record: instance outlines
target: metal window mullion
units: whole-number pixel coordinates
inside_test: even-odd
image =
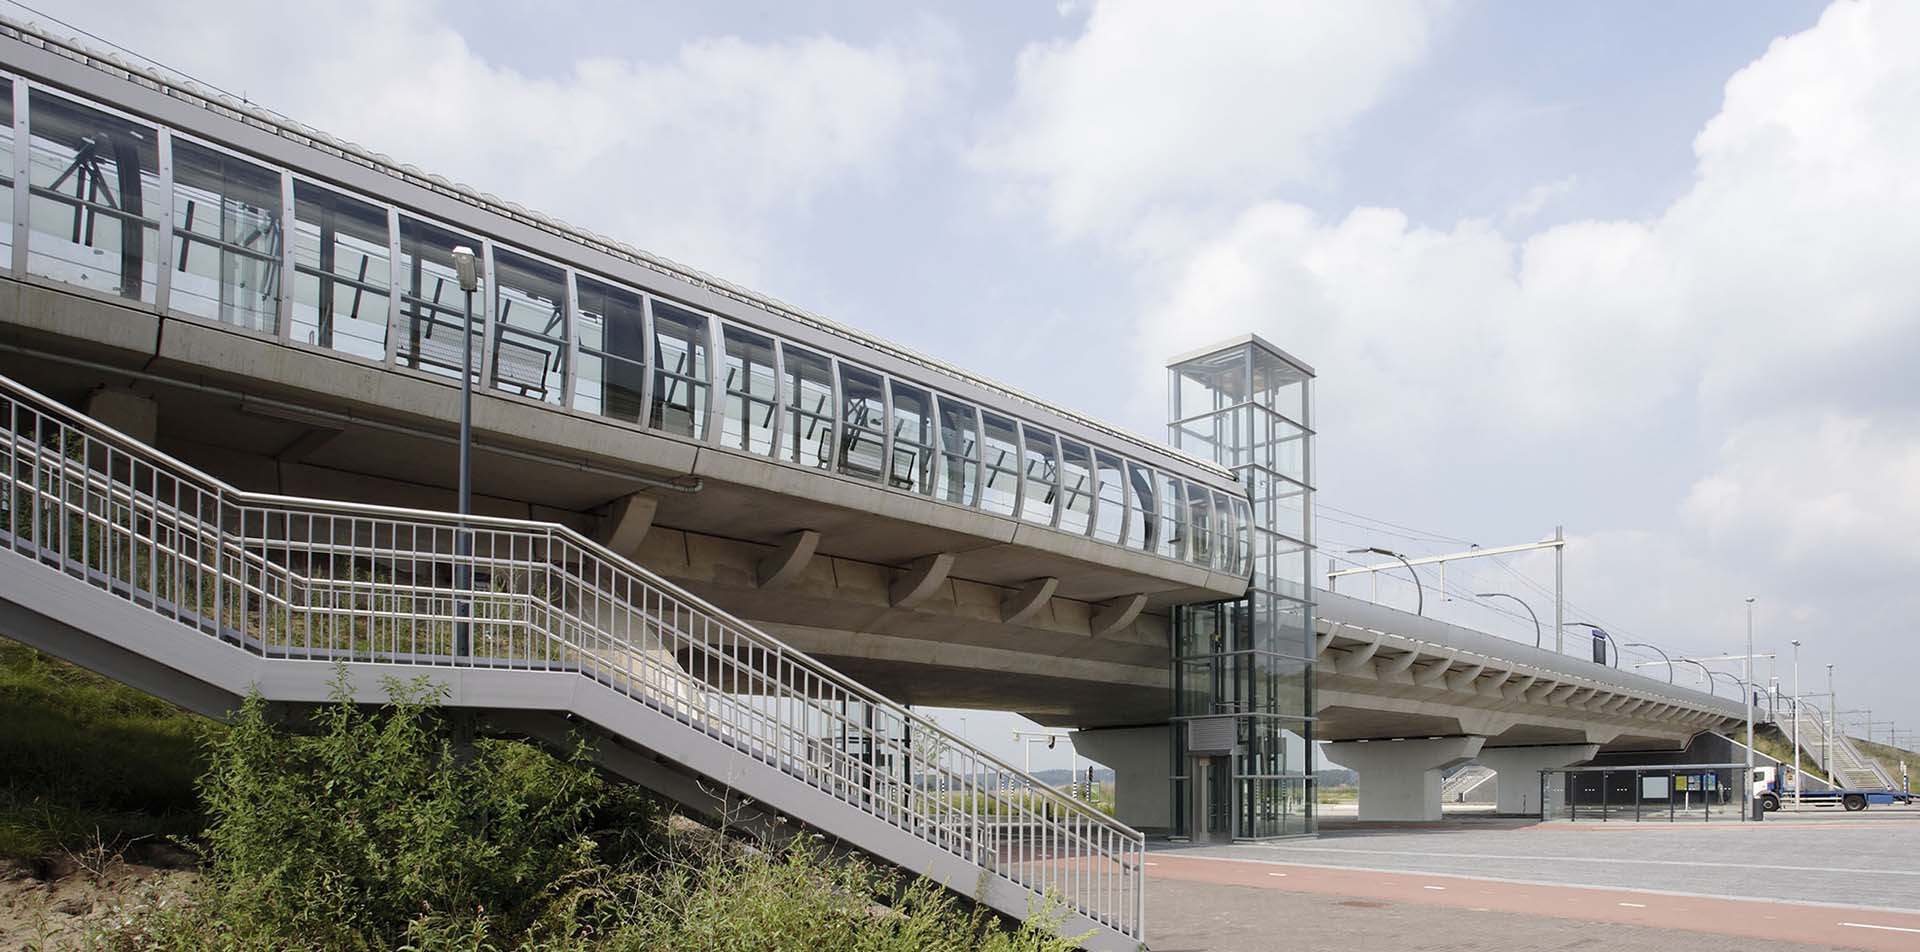
[[[655,378],[658,372],[657,342],[652,309],[653,297],[649,294],[640,294],[642,329],[642,393],[640,426],[653,428],[653,402],[655,397],[656,383]],[[605,333],[611,339],[610,317],[609,326]]]
[[[1015,465],[1014,469],[1015,483],[1015,495],[1012,516],[1016,521],[1024,521],[1024,505],[1027,481],[1025,460],[1026,444],[1024,428],[1025,424],[1017,418],[1009,418],[1013,425]],[[985,454],[983,446],[983,460]]]
[[[165,127],[158,127],[156,135],[160,192],[163,204],[161,217],[156,228],[156,285],[154,305],[155,312],[164,316],[170,311],[171,280],[174,242],[174,192],[171,131]],[[143,276],[135,275],[131,279],[138,284]],[[136,230],[145,226],[134,224]]]
[[[16,276],[24,276],[28,269],[28,253],[30,201],[31,147],[29,136],[29,85],[15,77],[12,83],[14,151],[12,169],[13,179],[13,242],[10,267]]]
[[[882,412],[880,483],[884,487],[891,488],[891,477],[894,470],[894,441],[893,396],[894,379],[889,375],[883,373],[877,375],[881,378]]]
[[[830,451],[826,469],[830,472],[840,472],[843,455],[843,446],[847,441],[849,428],[845,419],[844,404],[844,390],[841,380],[841,362],[837,356],[828,353],[830,395],[831,427],[829,431]]]
[[[945,494],[941,492],[941,482],[945,472],[945,452],[942,428],[944,405],[944,396],[937,391],[930,390],[928,408],[931,415],[931,425],[932,445],[929,450],[930,466],[930,493],[936,499],[945,501]]]
[[[578,332],[578,305],[577,274],[573,268],[564,268],[564,291],[565,297],[563,334],[564,340],[563,371],[561,403],[564,408],[572,409],[574,405],[575,379],[579,349]],[[602,380],[606,373],[606,362],[602,360]],[[603,325],[603,339],[606,332]]]
[[[721,445],[724,428],[724,414],[726,399],[724,382],[721,375],[724,328],[718,315],[707,315],[707,388],[706,429],[703,442],[713,445]],[[742,436],[745,441],[747,419],[743,400]],[[698,391],[690,386],[689,391],[690,398]]]
[[[278,337],[283,344],[290,344],[296,274],[294,202],[294,182],[292,173],[284,168],[281,172],[281,229],[282,239],[278,310]]]
[[[770,437],[772,449],[771,457],[777,461],[786,461],[784,440],[788,417],[786,390],[787,384],[784,352],[786,344],[782,338],[773,337],[773,368],[775,387],[772,400],[775,408],[772,433]],[[798,405],[797,394],[792,404]]]
[[[975,476],[971,497],[966,504],[971,508],[984,509],[985,477],[985,465],[986,449],[984,439],[984,412],[981,407],[975,406],[972,413],[975,425],[975,458],[973,465]]]
[[[475,295],[480,303],[480,312],[477,316],[481,323],[481,347],[477,368],[478,380],[474,385],[475,390],[491,393],[498,388],[494,373],[494,357],[499,330],[492,316],[500,310],[498,298],[499,291],[494,259],[494,243],[489,239],[480,237],[482,274],[480,291]],[[471,346],[471,319],[467,319],[466,342]]]
[[[400,215],[397,207],[387,206],[389,265],[388,314],[385,348],[385,364],[390,370],[399,368],[398,351],[400,345],[402,300],[408,278],[402,274]]]
[[[1064,446],[1059,434],[1055,432],[1050,435],[1053,445],[1054,485],[1052,509],[1049,526],[1056,529],[1060,527],[1066,506],[1066,482]]]

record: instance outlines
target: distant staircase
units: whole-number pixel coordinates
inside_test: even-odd
[[[466,709],[495,730],[561,743],[582,729],[601,735],[598,754],[606,768],[697,808],[747,811],[771,824],[798,824],[1019,918],[1055,902],[1063,935],[1089,934],[1089,949],[1136,949],[1144,942],[1143,836],[586,538],[559,525],[242,492],[10,380],[0,381],[0,632],[206,714],[225,715],[250,690],[287,707],[323,702],[343,669],[363,699],[380,700],[384,676],[424,676],[448,689],[448,707]]]
[[[1803,700],[1797,713],[1801,746],[1820,763],[1820,767],[1838,786],[1851,789],[1894,789],[1894,780],[1878,762],[1862,753],[1844,732],[1829,733],[1826,713],[1820,708]]]
[[[1468,802],[1493,802],[1492,789],[1485,786],[1495,779],[1495,771],[1482,765],[1470,763],[1457,768],[1443,779],[1441,791],[1441,803],[1446,804]]]

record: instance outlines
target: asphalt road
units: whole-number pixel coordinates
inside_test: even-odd
[[[1547,824],[1477,819],[1407,827],[1337,827],[1312,840],[1266,845],[1161,847],[1148,856],[1149,934],[1154,950],[1327,949],[1353,950],[1706,949],[1774,950],[1832,948],[1920,951],[1920,810],[1774,819],[1758,824]]]

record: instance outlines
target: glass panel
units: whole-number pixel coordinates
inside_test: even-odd
[[[1212,493],[1215,524],[1214,567],[1224,572],[1239,573],[1238,559],[1240,552],[1238,540],[1238,525],[1232,504],[1228,496],[1223,492],[1216,490]]]
[[[1157,544],[1159,530],[1154,491],[1154,476],[1152,471],[1138,464],[1129,463],[1131,499],[1126,545],[1130,548],[1153,553]]]
[[[269,334],[277,334],[283,244],[280,173],[175,137],[172,148],[174,188],[173,217],[174,235],[170,309]]]
[[[1186,483],[1186,492],[1188,507],[1188,517],[1187,522],[1189,533],[1188,560],[1192,563],[1205,566],[1211,564],[1212,512],[1207,491],[1194,483]]]
[[[1123,526],[1126,522],[1126,493],[1122,463],[1118,458],[1100,451],[1096,456],[1096,467],[1098,500],[1093,535],[1096,540],[1116,544],[1121,543]]]
[[[842,419],[846,427],[841,472],[863,479],[876,481],[880,479],[884,444],[884,400],[882,379],[878,374],[844,364],[839,364],[842,389]]]
[[[156,301],[158,268],[158,227],[169,201],[160,188],[156,132],[152,128],[100,112],[37,89],[31,92],[29,143],[30,225],[28,273],[149,304]]]
[[[634,423],[642,423],[647,347],[643,299],[638,292],[576,275],[578,353],[573,401],[576,409]]]
[[[1236,558],[1237,572],[1248,575],[1251,571],[1254,526],[1252,522],[1250,505],[1247,500],[1233,496],[1232,501],[1236,524],[1237,554]]]
[[[984,479],[982,508],[989,512],[1007,516],[1014,516],[1018,487],[1020,452],[1016,428],[1012,421],[989,413],[982,413],[984,436]]]
[[[777,382],[774,360],[774,344],[771,338],[728,324],[724,328],[723,379],[725,396],[721,445],[759,455],[771,455],[774,448],[774,430]]]
[[[1090,526],[1093,502],[1094,482],[1093,459],[1087,447],[1063,438],[1060,443],[1061,453],[1061,501],[1060,530],[1076,534],[1086,534]]]
[[[1159,554],[1167,558],[1182,559],[1186,558],[1186,509],[1182,482],[1160,474],[1156,479],[1156,484],[1161,490],[1160,506],[1162,533],[1157,548]]]
[[[559,405],[564,394],[564,366],[568,334],[565,297],[565,274],[560,268],[533,260],[495,246],[494,259],[497,313],[492,372],[496,389]]]
[[[888,485],[923,494],[932,492],[933,456],[933,417],[930,397],[926,391],[890,380],[893,420],[892,428],[893,454],[888,475]]]
[[[651,302],[654,331],[654,361],[655,375],[649,426],[699,440],[706,439],[709,377],[708,369],[709,323],[707,317],[654,298]]]
[[[978,505],[979,480],[978,469],[980,454],[976,413],[973,407],[941,395],[938,399],[941,456],[936,489],[937,496],[945,501],[969,507]]]
[[[13,211],[12,189],[14,182],[14,126],[13,87],[9,80],[0,77],[0,188],[5,190],[0,196],[0,270],[12,269]]]
[[[294,240],[295,277],[291,340],[374,360],[386,357],[390,291],[392,282],[388,215],[386,210],[301,181],[295,181]]]
[[[1022,519],[1044,525],[1052,525],[1059,486],[1059,471],[1055,441],[1052,434],[1033,427],[1022,425],[1024,444]]]
[[[462,331],[466,301],[451,255],[453,247],[464,246],[480,255],[480,241],[403,216],[400,223],[401,333],[397,357],[400,365],[444,376],[458,376],[466,359]],[[470,340],[472,364],[477,377],[484,347],[478,332],[484,328],[486,296],[474,294]]]
[[[783,456],[788,461],[815,468],[828,469],[833,464],[834,428],[832,366],[829,358],[782,343],[785,379],[782,393],[788,409]]]

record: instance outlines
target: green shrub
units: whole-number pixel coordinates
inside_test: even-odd
[[[92,940],[100,947],[133,950],[405,950],[409,952],[545,952],[709,950],[1065,952],[1046,915],[1012,931],[982,913],[963,910],[952,894],[921,878],[899,886],[864,862],[827,861],[805,835],[778,849],[749,847],[706,831],[674,826],[631,787],[601,779],[583,745],[561,758],[519,741],[461,742],[426,680],[386,685],[391,701],[375,712],[353,704],[343,678],[307,733],[291,732],[271,722],[260,699],[250,698],[228,729],[208,733],[209,768],[198,786],[206,814],[207,875],[188,903],[150,910]]]

